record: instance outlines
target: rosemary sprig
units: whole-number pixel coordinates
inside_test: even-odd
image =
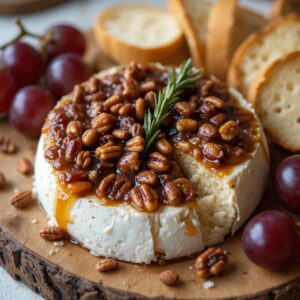
[[[143,126],[145,134],[145,148],[143,154],[144,155],[149,151],[161,131],[160,127],[162,123],[165,119],[170,113],[173,107],[178,100],[181,93],[186,89],[192,86],[200,77],[201,70],[192,67],[192,60],[188,59],[187,61],[180,65],[177,75],[173,68],[169,71],[168,76],[168,82],[166,87],[163,91],[159,91],[155,96],[155,108],[153,114],[149,108],[145,115],[144,122]]]

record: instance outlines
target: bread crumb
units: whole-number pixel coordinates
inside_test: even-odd
[[[215,283],[213,281],[209,280],[203,283],[203,287],[206,289],[214,288],[215,287]]]
[[[30,222],[33,224],[38,224],[38,220],[34,219]]]

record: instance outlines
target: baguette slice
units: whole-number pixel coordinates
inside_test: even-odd
[[[228,68],[232,57],[235,51],[242,41],[252,33],[263,27],[266,21],[264,17],[252,11],[237,6],[237,0],[220,0],[213,5],[208,23],[208,28],[206,48],[206,65],[208,72],[222,79],[226,79]]]
[[[289,53],[300,49],[300,40],[299,36],[300,28],[300,17],[294,14],[291,14],[286,16],[278,18],[271,22],[260,31],[249,36],[239,47],[235,53],[231,62],[228,74],[228,79],[229,85],[233,86],[241,91],[244,95],[248,95],[249,87],[258,75],[261,72],[269,66],[272,62]]]
[[[300,80],[300,51],[296,51],[288,54],[273,63],[259,75],[249,90],[249,97],[262,121],[267,133],[274,142],[284,148],[294,152],[300,151],[300,141],[299,137],[300,127],[300,88],[299,84]]]
[[[168,0],[169,5],[174,15],[180,23],[184,31],[186,37],[193,61],[194,65],[202,68],[205,64],[205,47],[207,28],[208,19],[210,12],[212,4],[209,0]]]
[[[97,42],[104,52],[116,61],[120,63],[128,63],[131,61],[137,61],[141,63],[155,62],[170,63],[181,62],[184,58],[188,57],[188,52],[183,32],[176,20],[171,14],[160,8],[139,4],[130,4],[122,5],[118,5],[112,6],[102,13],[97,19],[94,29]]]

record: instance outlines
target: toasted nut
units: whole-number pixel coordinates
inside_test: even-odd
[[[100,260],[96,265],[95,267],[98,272],[104,272],[111,271],[117,269],[119,265],[118,261],[117,261],[113,259],[106,258],[101,260]]]
[[[152,171],[145,170],[137,174],[136,179],[137,182],[141,184],[145,183],[151,186],[151,185],[155,185],[157,181],[157,177],[156,173]]]
[[[119,169],[120,169],[122,173],[127,173],[132,171],[136,171],[138,170],[140,166],[140,162],[139,155],[137,152],[130,152],[121,157],[117,165]]]
[[[176,124],[176,127],[177,131],[182,132],[189,131],[193,131],[197,129],[198,128],[198,124],[196,120],[185,118],[187,119],[183,119],[179,120]]]
[[[70,162],[74,161],[78,154],[81,150],[82,148],[82,144],[81,139],[77,138],[68,141],[65,153],[65,157],[68,162]]]
[[[158,204],[158,196],[157,192],[148,185],[147,184],[143,184],[141,185],[136,187],[130,190],[130,198],[132,202],[132,203],[136,208],[137,209],[142,211],[146,208],[146,211],[152,212],[157,208]]]
[[[196,196],[197,196],[193,189],[191,182],[186,178],[179,178],[175,179],[176,186],[180,189],[181,193],[184,197],[186,201],[191,201],[195,200]]]
[[[235,147],[230,151],[230,155],[229,157],[226,161],[227,163],[232,164],[238,164],[245,160],[246,157],[247,159],[247,152],[243,149],[239,147]]]
[[[113,115],[106,113],[101,113],[100,115],[94,118],[91,122],[92,128],[97,129],[98,132],[101,133],[106,133],[112,129],[117,120],[116,119]]]
[[[166,183],[165,182],[164,189],[165,193],[169,204],[173,206],[178,205],[181,201],[181,193],[175,182],[176,181],[170,181]]]
[[[97,157],[104,161],[108,161],[116,159],[122,156],[122,149],[120,145],[113,145],[113,143],[111,142],[109,142],[105,144],[97,148],[96,147],[95,153]]]
[[[127,139],[127,138],[129,134],[128,130],[117,129],[113,131],[112,134],[117,138],[121,140],[123,140]]]
[[[77,136],[81,135],[83,131],[83,127],[81,121],[75,121],[73,120],[68,123],[66,130],[67,135],[70,136]]]
[[[89,129],[85,131],[82,136],[82,143],[87,146],[91,146],[92,145],[97,141],[98,137],[98,131],[95,129]]]
[[[205,145],[204,143],[202,150],[204,157],[208,159],[209,160],[218,160],[223,158],[224,156],[224,151],[223,151],[221,146],[217,144],[213,143],[206,143]]]
[[[227,119],[226,115],[224,113],[220,113],[214,116],[210,119],[210,122],[217,127],[219,127],[225,123]]]
[[[104,102],[105,106],[109,107],[110,108],[116,104],[120,103],[122,102],[122,98],[121,97],[117,95],[114,95],[112,96],[106,100]]]
[[[72,99],[74,103],[80,103],[83,97],[84,92],[84,88],[80,85],[79,84],[75,85],[73,92]]]
[[[91,151],[80,151],[77,156],[76,161],[77,166],[82,167],[80,168],[85,168],[89,167],[92,161]]]
[[[26,158],[21,158],[18,160],[17,167],[19,172],[25,175],[29,175],[32,174],[33,170],[33,164]]]
[[[63,172],[60,176],[60,180],[65,183],[72,183],[78,181],[83,181],[87,179],[88,177],[88,176],[87,172],[81,170],[77,170],[75,171],[71,171]]]
[[[126,146],[129,151],[136,152],[143,152],[144,148],[145,142],[144,138],[141,136],[136,136],[127,141]]]
[[[155,92],[151,91],[147,93],[144,98],[145,100],[146,105],[152,110],[155,108]]]
[[[208,96],[210,89],[213,87],[214,83],[211,79],[209,79],[205,81],[201,88],[201,93],[202,97],[204,97]]]
[[[27,190],[24,190],[13,195],[10,200],[10,203],[17,208],[20,209],[26,208],[28,206],[33,202],[33,199],[32,192]]]
[[[168,158],[159,152],[153,152],[149,154],[149,155],[147,163],[146,163],[148,168],[153,170],[157,172],[164,172],[168,170],[169,168],[169,163]]]
[[[199,255],[195,262],[194,266],[197,271],[197,275],[202,278],[205,278],[222,273],[224,269],[228,263],[228,257],[225,252],[225,251],[220,248],[217,248],[211,247],[209,248]]]
[[[181,151],[185,153],[189,153],[192,149],[192,146],[190,142],[186,141],[180,141],[176,144],[176,148],[177,148]]]
[[[3,135],[0,135],[0,150],[2,153],[11,154],[15,153],[17,149],[16,145],[8,138]]]
[[[0,190],[4,188],[6,184],[6,179],[5,175],[1,172],[0,173]]]
[[[83,98],[87,101],[88,101],[96,103],[101,103],[98,101],[103,101],[106,97],[105,93],[102,91],[98,92],[96,92],[92,94],[88,95],[87,95]],[[101,105],[101,111],[105,109],[105,106],[102,102]]]
[[[139,86],[136,80],[133,79],[130,75],[125,73],[124,87],[123,96],[131,98],[138,98],[139,96]]]
[[[117,116],[119,115],[119,111],[123,106],[125,104],[121,103],[118,103],[114,105],[110,108],[110,110],[112,114]]]
[[[199,127],[198,135],[203,139],[207,141],[210,141],[218,137],[218,133],[214,126],[208,123],[204,123],[206,124],[201,125],[200,129]]]
[[[49,241],[57,241],[63,239],[65,235],[63,230],[61,228],[57,227],[46,227],[42,229],[41,229],[39,233],[41,237]]]
[[[210,97],[206,97],[204,100],[204,102],[208,102],[212,104],[219,109],[220,109],[224,108],[225,104],[223,100],[214,96],[208,96]]]
[[[238,124],[234,121],[228,121],[220,127],[219,132],[220,135],[222,139],[226,141],[230,141],[234,139],[238,134],[239,132],[239,128]]]
[[[159,275],[160,280],[166,285],[169,286],[174,286],[178,284],[180,278],[178,273],[172,270],[166,270],[162,272]]]
[[[150,81],[148,81],[140,83],[139,88],[141,93],[146,93],[150,91],[154,91],[156,88],[156,83],[152,80]]]
[[[130,134],[131,132],[132,137],[141,136],[143,135],[143,128],[141,124],[137,123],[136,123],[132,125],[130,129]]]
[[[94,76],[90,78],[88,82],[88,88],[91,93],[96,93],[99,88],[101,83],[99,78],[98,80],[98,78]]]
[[[73,183],[69,183],[67,186],[69,191],[73,194],[77,194],[77,195],[85,193],[91,189],[92,187],[92,183],[88,181],[77,181]]]
[[[203,119],[207,119],[212,117],[213,116],[218,112],[218,108],[210,102],[204,102],[200,107],[199,109],[200,115]]]
[[[191,117],[195,112],[195,110],[189,103],[185,101],[180,101],[182,102],[178,102],[175,104],[175,108],[176,110],[182,117],[187,118]]]
[[[145,100],[141,98],[139,98],[138,100],[137,98],[135,105],[136,117],[140,120],[142,121],[144,119],[145,109]]]
[[[169,154],[173,151],[173,147],[172,146],[168,140],[164,138],[160,138],[162,139],[158,139],[155,144],[156,145],[156,149],[162,153],[165,154]]]
[[[128,116],[132,114],[130,113],[132,113],[134,109],[132,105],[133,104],[127,103],[125,104],[121,107],[120,108],[118,112],[120,116]]]
[[[182,177],[183,174],[182,173],[180,167],[176,161],[171,160],[170,162],[170,166],[169,175],[173,177],[174,178]]]

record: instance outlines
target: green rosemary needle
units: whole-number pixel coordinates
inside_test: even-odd
[[[194,84],[200,77],[201,70],[199,69],[193,68],[191,59],[188,59],[187,61],[180,65],[177,74],[174,69],[170,70],[168,76],[168,82],[166,87],[163,91],[159,91],[155,96],[155,108],[153,114],[149,108],[145,115],[144,122],[143,126],[145,134],[145,148],[142,155],[144,155],[150,150],[153,144],[161,131],[160,127],[165,118],[169,115],[172,109],[178,100],[181,93],[186,89],[193,86]]]

